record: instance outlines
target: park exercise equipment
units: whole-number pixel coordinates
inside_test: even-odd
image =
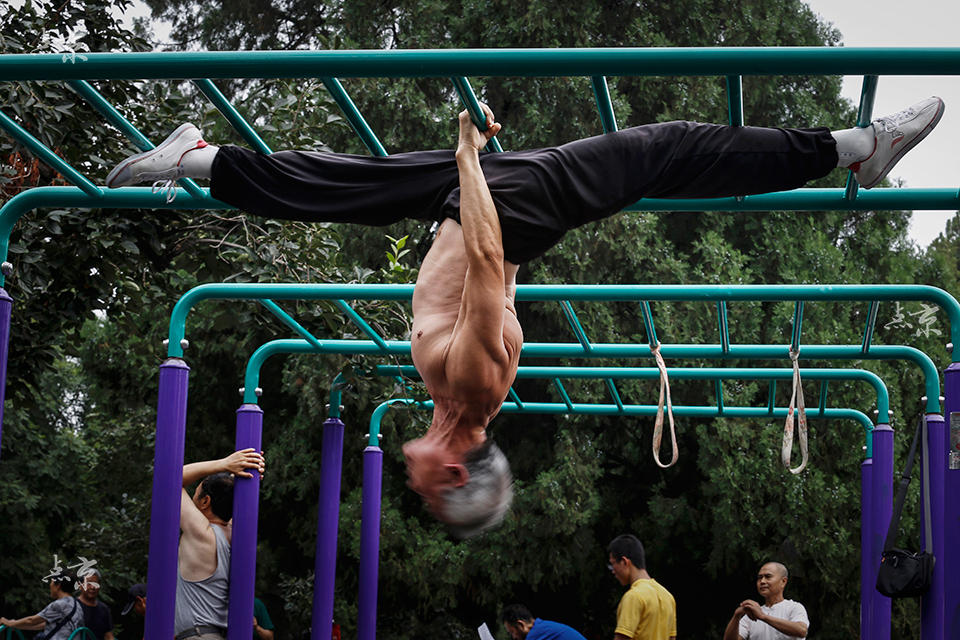
[[[726,78],[730,125],[743,125],[742,75],[821,74],[864,75],[857,125],[868,126],[879,74],[960,75],[960,48],[856,48],[800,47],[766,48],[339,51],[139,53],[79,53],[0,56],[0,81],[63,80],[144,151],[153,146],[92,87],[91,80],[202,78],[193,81],[254,149],[269,153],[269,147],[212,83],[211,78],[320,77],[372,154],[387,154],[345,91],[337,77],[452,77],[456,89],[477,123],[483,123],[467,75],[554,76],[590,76],[604,131],[617,129],[606,82],[606,75],[712,75]],[[960,623],[960,552],[946,548],[946,539],[960,539],[960,520],[945,498],[960,489],[960,469],[948,469],[949,433],[939,412],[939,377],[930,359],[914,348],[870,345],[879,301],[934,299],[949,313],[952,345],[958,330],[956,303],[947,293],[928,288],[862,290],[845,299],[837,286],[795,291],[789,299],[798,302],[791,346],[799,348],[799,325],[804,301],[842,299],[871,302],[862,345],[804,345],[802,359],[909,359],[924,370],[932,459],[941,461],[931,471],[936,567],[933,587],[921,605],[924,638],[946,638]],[[169,575],[175,575],[178,500],[168,501],[170,487],[180,488],[188,368],[182,358],[186,339],[175,334],[172,321],[167,360],[161,368],[149,578],[148,640],[167,638],[172,631],[173,597]],[[183,179],[174,204],[143,186],[109,191],[87,179],[0,110],[0,127],[76,186],[34,188],[11,199],[0,210],[0,286],[13,269],[6,260],[11,229],[26,211],[44,207],[227,209],[191,180]],[[877,188],[862,194],[850,177],[846,189],[806,189],[748,197],[693,200],[643,200],[627,209],[649,211],[765,211],[769,210],[960,209],[958,189]],[[642,301],[649,345],[606,345],[589,343],[577,321],[570,321],[578,342],[564,345],[524,345],[523,357],[649,357],[657,342],[648,305],[657,293],[637,290],[628,299]],[[750,299],[739,292],[716,296],[721,339],[720,345],[662,345],[663,356],[671,358],[784,359],[789,356],[789,348],[769,345],[731,345],[725,323],[727,302]],[[884,468],[865,472],[864,495],[873,514],[888,512],[889,489],[867,490],[892,475],[892,432],[882,414],[867,441],[874,460],[884,457]],[[889,638],[889,602],[864,583],[863,637]],[[255,388],[247,382],[237,444],[259,438]],[[350,346],[324,341],[336,353],[408,353],[409,344],[372,339]],[[12,299],[0,288],[0,382],[4,381]],[[946,373],[946,413],[960,413],[960,363],[956,354]],[[572,313],[571,300],[593,300],[586,287],[564,287],[563,295],[530,291],[530,299],[567,300],[564,310]],[[252,581],[249,596],[233,591],[231,620],[248,620],[252,605]],[[372,618],[360,616],[361,638],[375,636],[375,580]],[[626,412],[610,373],[606,378],[617,412]],[[733,407],[723,407],[721,387],[717,386],[717,411],[732,415]],[[317,350],[315,337],[298,341],[308,350]],[[563,409],[576,412],[576,403],[564,396]],[[248,500],[250,493],[240,482],[238,500]],[[533,410],[513,394],[515,409]],[[877,559],[864,559],[864,572]],[[303,337],[303,328],[287,324]],[[489,150],[500,149],[494,138]],[[338,292],[336,300],[352,297]],[[231,630],[231,640],[243,634]]]

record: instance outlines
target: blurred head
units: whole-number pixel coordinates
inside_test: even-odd
[[[625,586],[632,582],[633,569],[642,570],[646,569],[644,548],[641,542],[633,535],[625,534],[617,537],[608,545],[608,561],[610,569],[618,581]]]
[[[512,604],[504,608],[501,618],[508,633],[513,640],[524,640],[532,627],[535,621],[531,613],[524,605],[518,604]]]
[[[502,520],[512,500],[512,477],[507,459],[497,446],[489,439],[479,446],[468,451],[460,462],[451,457],[449,453],[421,438],[405,444],[403,448],[407,463],[408,485],[422,496],[427,507],[434,516],[449,526],[454,535],[464,538],[478,534],[499,524]]]
[[[225,522],[229,522],[232,518],[234,477],[230,472],[221,472],[205,477],[196,489],[193,502],[202,512],[208,507],[213,515]]]
[[[51,577],[49,585],[51,597],[56,598],[72,595],[74,590],[75,580],[70,574],[62,574],[57,576]]]
[[[761,567],[758,573],[757,580],[757,588],[759,595],[768,601],[773,600],[775,603],[782,599],[784,590],[788,580],[788,571],[784,564],[777,562],[768,562]]]
[[[101,575],[99,571],[95,569],[90,569],[88,574],[87,572],[79,586],[79,587],[83,595],[84,595],[88,598],[96,599],[99,594],[101,586]]]
[[[128,590],[128,601],[120,615],[127,615],[130,611],[134,611],[141,616],[145,616],[146,598],[146,584],[133,584]]]

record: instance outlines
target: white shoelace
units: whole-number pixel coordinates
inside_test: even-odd
[[[161,179],[154,182],[151,189],[153,193],[165,193],[166,201],[167,203],[171,203],[175,200],[177,192],[175,179]]]

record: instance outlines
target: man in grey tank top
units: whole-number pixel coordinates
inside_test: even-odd
[[[226,637],[233,490],[234,476],[253,477],[247,469],[255,469],[263,476],[264,460],[261,454],[251,449],[244,449],[233,453],[222,459],[184,465],[180,523],[181,534],[178,553],[178,569],[174,628],[177,640],[219,640]],[[187,487],[200,481],[192,497],[187,491]]]

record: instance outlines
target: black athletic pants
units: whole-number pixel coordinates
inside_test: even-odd
[[[782,129],[724,126],[680,121],[641,126],[580,140],[559,147],[517,152],[481,153],[480,162],[502,222],[505,258],[519,264],[545,253],[569,229],[609,216],[642,198],[700,198],[748,195],[798,188],[810,180],[824,176],[837,165],[836,143],[827,129]],[[459,192],[457,168],[453,150],[402,153],[383,158],[318,152],[284,151],[268,155],[224,145],[214,159],[210,193],[219,200],[264,217],[300,220],[385,225],[402,219],[439,220],[448,217],[459,220]]]

